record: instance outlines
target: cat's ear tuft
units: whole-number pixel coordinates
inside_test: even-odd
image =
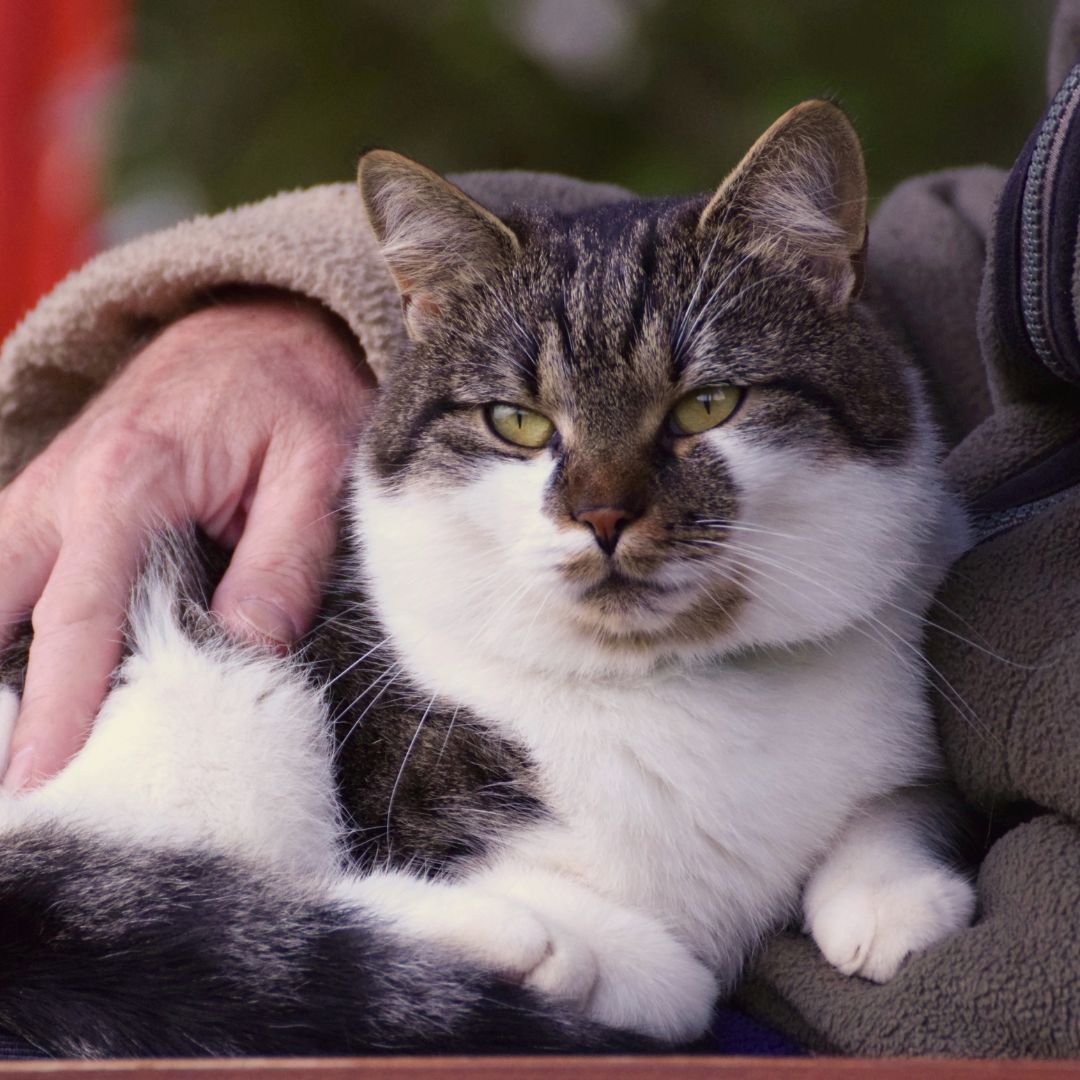
[[[866,175],[859,139],[842,109],[825,100],[812,100],[792,108],[771,125],[722,184],[703,212],[698,227],[706,235],[716,228],[730,228],[734,241],[755,252],[804,272],[829,304],[842,309],[856,296],[861,286],[866,244]]]
[[[360,159],[357,182],[368,220],[400,292],[407,330],[413,339],[422,339],[432,320],[437,319],[447,298],[483,281],[507,267],[520,248],[515,233],[498,218],[438,174],[404,156],[388,150],[371,150]]]

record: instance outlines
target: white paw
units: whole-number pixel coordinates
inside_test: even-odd
[[[592,1019],[617,1028],[634,1031],[676,1045],[693,1041],[705,1031],[711,1019],[718,991],[715,974],[669,933],[656,926],[655,930],[641,935],[635,947],[612,951],[601,957],[600,976],[587,1013]]]
[[[881,984],[892,978],[907,955],[923,950],[969,924],[976,900],[971,884],[957,874],[942,867],[911,869],[903,876],[871,882],[853,880],[807,906],[807,927],[824,955],[843,975],[858,975]]]
[[[424,927],[413,924],[418,932],[478,963],[486,969],[574,1006],[584,1007],[595,987],[598,975],[597,959],[593,951],[581,936],[519,902],[463,886],[450,902],[441,905],[438,912],[424,912]]]
[[[599,972],[585,1010],[590,1018],[612,1027],[634,1031],[671,1043],[689,1042],[706,1030],[718,992],[715,976],[687,947],[658,920],[637,910],[612,902],[583,885],[556,873],[510,864],[494,870],[483,880],[483,886],[526,906],[552,925],[572,927],[578,940],[587,942]]]
[[[655,919],[600,898],[586,888],[546,872],[491,875],[479,882],[442,883],[391,872],[343,880],[335,889],[335,895],[386,922],[406,938],[430,943],[459,955],[477,965],[570,1005],[601,1023],[674,1043],[687,1042],[700,1035],[709,1023],[718,988],[713,973]]]
[[[464,884],[449,884],[410,879],[402,875],[374,875],[338,892],[390,922],[399,933],[451,951],[481,968],[583,1009],[594,989],[598,974],[597,958],[583,937],[533,910],[529,905]]]

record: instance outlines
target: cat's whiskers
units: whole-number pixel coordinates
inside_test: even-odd
[[[491,602],[489,611],[477,627],[467,643],[469,647],[476,646],[486,633],[500,613],[501,608],[509,607],[533,585],[532,581],[527,578],[520,582],[509,596],[501,600],[501,605]]]
[[[828,537],[845,541],[849,535],[842,530],[819,525],[814,528],[822,536],[806,536],[782,532],[746,523],[735,523],[717,519],[699,519],[692,524],[696,527],[714,528],[721,532],[740,531],[793,540],[803,545],[831,548]],[[915,594],[933,603],[938,608],[968,628],[974,634],[979,634],[977,628],[967,619],[954,609],[942,601],[934,589],[921,587],[910,581],[909,586]],[[1026,665],[995,652],[984,637],[985,649],[976,642],[930,620],[926,620],[928,624],[1010,665],[1027,670],[1041,670],[1041,665]],[[874,560],[880,564],[901,567],[907,569],[939,569],[938,564],[927,560],[909,559],[890,559],[878,554]],[[689,537],[678,542],[690,542]]]
[[[974,730],[984,737],[1000,743],[999,739],[944,674],[925,656],[924,652],[883,621],[872,614],[864,612],[845,628],[865,633],[864,622],[884,633],[901,645],[913,656],[906,659],[892,647],[893,654],[910,667],[913,659],[923,665],[940,681],[939,690],[944,686],[948,688],[948,693],[942,692]],[[741,553],[747,569],[808,600],[814,600],[810,593],[793,587],[788,582],[769,574],[758,565],[762,562],[780,572],[792,576],[817,588],[836,598],[845,599],[842,594],[805,575],[786,564],[751,549],[742,548]],[[872,637],[888,647],[888,643],[877,634]],[[735,551],[736,558],[741,552]]]
[[[343,514],[346,508],[342,506],[337,506],[314,518],[305,523],[301,528],[310,528],[329,518]]]
[[[814,524],[814,535],[805,535],[781,531],[745,522],[734,522],[723,519],[696,519],[689,524],[690,528],[704,528],[724,532],[735,531],[752,532],[795,541],[801,545],[814,546],[830,549],[834,546],[829,540],[847,540],[850,536],[850,532],[818,523]],[[875,561],[880,564],[894,565],[912,569],[929,568],[937,569],[940,564],[926,560],[889,558],[883,555],[875,555]]]
[[[743,266],[747,262],[752,258],[752,254],[746,254],[740,258],[711,291],[705,302],[695,316],[688,328],[680,329],[679,348],[683,348],[688,340],[692,340],[695,333],[712,306],[720,296],[725,286]]]
[[[438,768],[442,760],[447,748],[458,717],[461,706],[457,704],[454,709],[441,747],[434,764],[434,768]]]
[[[676,356],[680,355],[685,339],[685,333],[687,322],[697,303],[710,265],[723,232],[722,228],[717,228],[713,239],[705,258],[702,262],[694,289],[681,317],[672,346],[672,354]]]
[[[700,327],[700,331],[704,336],[713,330],[718,320],[728,313],[747,295],[756,288],[762,287],[777,279],[791,276],[789,272],[784,271],[756,279],[741,288],[739,292],[729,299],[717,310],[711,314],[706,322]],[[699,329],[696,322],[688,337],[692,336]]]
[[[523,381],[527,383],[530,381],[531,373],[514,353],[505,348],[492,346],[492,352],[509,366],[518,372],[521,376]]]
[[[912,643],[885,622],[870,613],[866,613],[861,618],[873,624],[899,642],[918,659],[931,674],[936,686],[972,728],[985,738],[1000,744],[1000,740],[990,727],[927,655],[925,651]],[[824,589],[822,584],[777,561],[769,561],[773,567]],[[911,617],[918,623],[933,625],[937,624],[884,598],[883,603]],[[1004,663],[1014,663],[990,650],[982,649],[989,656]],[[982,647],[959,635],[954,635],[964,644],[978,649]],[[767,559],[759,553],[751,551],[750,556],[760,562]],[[828,575],[829,580],[843,585],[843,580],[834,575]],[[1025,667],[1021,663],[1012,666]],[[825,590],[837,595],[833,590]]]
[[[409,759],[424,726],[438,696],[437,691],[431,697],[417,725],[403,758],[392,787],[388,801],[385,824],[385,836],[388,852],[391,844],[391,824],[392,814],[395,798]]]
[[[713,225],[714,235],[705,259],[701,265],[692,295],[684,310],[672,348],[672,355],[679,356],[685,344],[687,320],[697,304],[706,275],[721,239],[726,239],[727,226],[736,200],[729,200],[723,208],[722,216]]]
[[[335,614],[324,616],[317,620],[303,637],[301,641],[316,637],[320,631],[333,624],[339,624],[345,621],[344,630],[363,647],[368,643],[359,640],[360,629],[349,624],[348,620],[350,615],[359,610],[372,607],[370,601],[366,600],[350,602],[344,605]]]
[[[967,646],[1000,663],[1020,670],[1029,671],[1042,670],[1047,665],[1033,665],[1014,660],[1003,655],[994,649],[948,627],[917,610],[912,610],[886,597],[881,597],[881,603],[913,619],[925,627],[935,630]],[[789,554],[783,556],[794,565],[798,565],[825,576],[838,583],[843,584],[842,580],[825,568],[798,558]],[[970,624],[950,608],[935,599],[934,591],[929,589],[917,589],[909,583],[909,587],[925,600],[934,602],[945,611],[952,614],[974,631]]]
[[[697,578],[701,590],[718,608],[723,609],[726,605],[724,599],[717,596],[711,587],[717,585],[715,573],[697,565],[684,564],[689,571]],[[738,585],[752,598],[772,613],[781,616],[785,614],[777,609],[766,597],[751,586],[744,576],[740,575]]]
[[[860,621],[850,624],[845,628],[882,645],[900,662],[909,667],[918,662],[927,670],[931,683],[956,710],[969,726],[983,738],[1001,745],[1001,740],[979,716],[957,689],[931,661],[916,647],[879,620],[871,616],[864,616]],[[807,594],[781,579],[767,573],[758,565],[746,563],[746,569],[804,598],[809,598]],[[897,649],[893,641],[899,641],[911,655],[906,655]],[[835,646],[827,650],[835,655]]]
[[[923,661],[921,653],[908,643],[904,642],[907,652],[901,653],[889,637],[882,637],[879,632],[880,627],[873,625],[870,629],[861,622],[873,624],[877,621],[871,617],[861,616],[856,620],[846,625],[838,632],[837,637],[851,631],[883,645],[905,668],[912,669]],[[732,556],[732,565],[750,576],[780,586],[786,595],[790,595],[792,599],[815,600],[811,594],[789,580],[782,578],[763,569],[760,559]],[[835,656],[837,645],[832,641],[819,641],[815,641],[815,647],[822,648]],[[793,651],[804,645],[803,640],[782,643],[787,651]],[[798,613],[793,605],[779,612],[784,617],[792,618]],[[744,587],[752,587],[743,579]],[[777,607],[771,607],[772,612],[777,613]],[[891,638],[896,636],[890,627]],[[779,602],[781,597],[773,597]]]
[[[551,587],[545,593],[540,603],[536,605],[531,619],[522,637],[522,649],[527,651],[530,638],[539,617],[547,605],[552,596],[555,592],[555,587]]]
[[[881,597],[881,603],[916,620],[923,625],[938,631],[1005,665],[1028,671],[1041,670],[1045,665],[1031,665],[1010,659],[987,645],[982,644],[932,619],[923,612],[910,609],[886,597]],[[825,567],[785,553],[782,557],[794,565],[798,565],[819,575],[827,576],[836,583],[843,585],[844,581]],[[765,529],[733,524],[725,527],[729,529],[803,541],[802,537]],[[950,608],[935,599],[933,590],[915,587],[910,581],[908,586],[919,596],[928,601],[933,601],[946,612],[952,614],[963,622],[967,622]],[[703,545],[715,545],[737,551],[739,545],[735,541],[710,541],[701,539]],[[749,548],[755,555],[764,554],[755,549]],[[781,558],[774,553],[772,557]],[[905,565],[897,561],[896,565]]]
[[[376,677],[348,706],[341,710],[332,718],[332,722],[336,723],[345,718],[358,703],[376,686],[390,675],[380,691],[365,707],[352,724],[344,737],[339,741],[334,756],[335,762],[353,735],[369,712],[379,701],[405,670],[403,663],[397,663],[390,666]]]
[[[400,664],[396,661],[390,661],[379,671],[347,705],[341,708],[331,716],[331,721],[335,723],[342,719],[349,712],[390,673]]]
[[[374,645],[359,657],[346,666],[324,685],[323,689],[327,690],[334,686],[336,682],[348,674],[385,644],[391,640],[388,635]]]
[[[539,351],[539,343],[534,335],[521,321],[506,301],[498,289],[493,289],[489,293],[505,316],[509,319],[519,335],[526,348],[535,351]]]

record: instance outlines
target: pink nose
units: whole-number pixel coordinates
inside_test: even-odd
[[[620,507],[591,507],[575,513],[574,519],[591,527],[598,544],[607,555],[613,554],[624,528],[636,515]]]

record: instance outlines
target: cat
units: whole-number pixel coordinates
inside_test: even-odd
[[[966,533],[937,465],[940,450],[919,376],[858,301],[866,239],[866,184],[858,137],[837,106],[812,100],[781,116],[711,197],[618,200],[571,216],[531,205],[497,216],[445,179],[393,151],[371,150],[359,163],[360,200],[400,295],[410,346],[396,358],[357,450],[339,578],[306,648],[288,661],[225,641],[205,610],[212,574],[183,542],[162,539],[131,604],[128,653],[84,750],[42,789],[0,801],[0,1024],[56,1054],[79,1056],[602,1048],[685,1044],[697,1038],[763,938],[799,912],[826,959],[842,972],[884,982],[913,953],[966,926],[974,909],[971,882],[942,855],[931,783],[941,772],[919,650],[923,611]],[[7,655],[0,728],[6,744],[16,715],[24,649]]]

